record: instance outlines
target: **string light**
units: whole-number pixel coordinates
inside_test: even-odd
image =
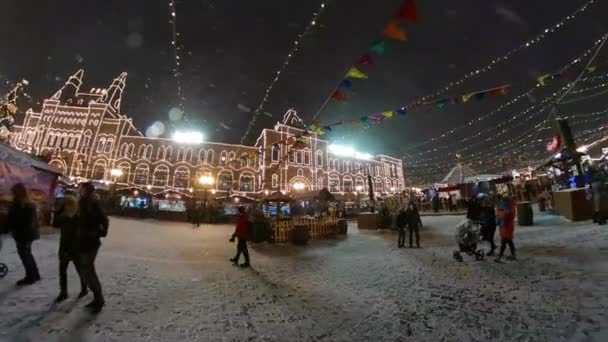
[[[410,147],[407,148],[403,151],[409,151],[449,137],[461,129],[468,128],[477,122],[485,120],[503,111],[503,110],[521,100],[530,96],[537,90],[543,89],[543,87],[534,87],[510,100],[493,111],[483,115],[479,115],[467,122],[461,125],[445,131],[440,135],[434,137]],[[595,52],[596,46],[602,43],[608,36],[606,33],[603,37],[595,41],[592,47],[588,49],[581,55],[575,58],[569,63],[563,66],[558,72],[558,74],[581,62],[585,58]],[[433,149],[418,154],[421,155],[424,153],[433,152]]]
[[[171,46],[173,50],[173,65],[172,70],[173,76],[175,80],[176,86],[176,91],[178,102],[178,106],[181,111],[184,112],[184,104],[185,98],[182,91],[182,85],[181,58],[180,54],[182,47],[180,44],[180,34],[177,29],[177,11],[176,0],[170,0],[169,5],[169,21],[172,26],[172,37]],[[187,118],[184,114],[183,119]]]
[[[499,64],[507,60],[513,55],[538,43],[558,30],[562,28],[571,22],[576,18],[590,6],[597,2],[594,0],[590,0],[552,26],[546,28],[533,38],[524,42],[501,56],[495,58],[490,62],[484,66],[476,68],[475,70],[465,74],[461,79],[449,83],[442,88],[418,99],[413,103],[419,103],[438,96],[444,93],[453,87],[463,84],[466,80],[480,75],[490,70]]]
[[[275,85],[280,79],[280,77],[288,67],[291,60],[299,50],[301,44],[306,36],[311,33],[312,30],[316,25],[320,16],[324,10],[329,0],[324,0],[320,5],[320,7],[317,11],[313,13],[313,16],[309,23],[301,34],[299,34],[286,58],[275,73],[275,75],[265,90],[263,98],[255,110],[244,134],[241,139],[241,144],[244,144],[247,138],[254,127],[259,117],[270,98],[271,93]]]

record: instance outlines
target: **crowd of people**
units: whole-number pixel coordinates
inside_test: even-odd
[[[62,204],[53,221],[53,227],[60,229],[60,240],[58,253],[59,265],[59,294],[55,301],[59,303],[68,298],[67,277],[67,268],[71,261],[80,277],[81,289],[78,297],[83,299],[91,291],[95,299],[86,306],[94,313],[100,312],[105,304],[101,285],[95,269],[95,262],[101,243],[101,239],[107,235],[109,224],[108,219],[95,193],[95,189],[93,183],[83,183],[80,187],[80,195],[78,199],[74,193],[67,193]],[[13,202],[8,212],[6,223],[15,241],[18,254],[25,270],[25,277],[17,282],[17,286],[25,286],[34,284],[42,279],[32,252],[32,244],[40,238],[39,225],[36,205],[29,199],[26,187],[21,182],[12,186]]]

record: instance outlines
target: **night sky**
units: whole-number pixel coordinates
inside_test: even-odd
[[[123,98],[123,113],[133,117],[137,126],[143,130],[158,119],[166,122],[169,109],[178,104],[173,69],[169,1],[143,0],[57,1],[5,0],[0,3],[0,11],[5,14],[0,24],[5,40],[0,56],[0,75],[9,80],[28,79],[34,104],[55,92],[76,69],[85,68],[85,88],[108,86],[121,71],[128,71],[127,91]],[[177,24],[182,52],[182,80],[186,111],[191,126],[200,127],[210,141],[238,143],[266,89],[298,36],[308,24],[321,2],[316,0],[239,0],[182,0],[177,2]],[[408,42],[395,44],[368,69],[369,80],[355,82],[347,103],[330,103],[318,118],[322,121],[351,120],[366,114],[397,108],[434,91],[502,55],[574,11],[588,0],[428,1],[418,0],[419,24],[406,23]],[[436,167],[413,169],[408,172],[425,179],[441,177],[455,161],[454,151],[462,146],[456,141],[498,123],[554,90],[549,89],[501,114],[453,134],[453,138],[417,149],[413,146],[494,109],[535,84],[535,78],[541,74],[554,71],[585,51],[608,30],[605,15],[608,11],[608,1],[598,0],[593,6],[572,22],[541,42],[516,54],[507,62],[450,90],[446,95],[456,95],[507,83],[514,83],[513,91],[506,96],[469,104],[452,106],[443,111],[433,108],[417,111],[367,129],[344,128],[331,133],[330,140],[351,144],[363,152],[407,155],[405,166],[422,150],[442,145],[447,147],[419,158],[439,158]],[[350,66],[380,34],[385,24],[402,2],[398,0],[369,1],[327,0],[325,10],[274,89],[264,111],[272,115],[261,115],[248,141],[253,142],[261,129],[273,125],[288,108],[294,107],[305,120],[310,120]],[[564,106],[562,110],[582,113],[603,110],[608,104],[606,95]],[[545,118],[540,116],[496,139],[517,135]],[[604,120],[575,127],[575,131],[605,124]],[[599,53],[598,60],[605,61],[608,55],[608,46]],[[466,153],[481,151],[488,145],[481,144]],[[491,171],[482,163],[475,169]],[[538,138],[547,138],[552,132],[543,132]],[[564,81],[551,85],[560,88]],[[605,75],[605,68],[596,75]]]

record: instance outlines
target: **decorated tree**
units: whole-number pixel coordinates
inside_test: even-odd
[[[0,129],[3,127],[12,132],[13,126],[15,120],[15,116],[18,110],[18,102],[22,96],[28,96],[25,92],[25,87],[30,83],[24,79],[16,84],[13,88],[0,99]]]

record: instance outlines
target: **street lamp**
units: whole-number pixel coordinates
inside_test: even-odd
[[[112,178],[111,189],[111,195],[114,196],[116,191],[116,180],[121,177],[124,174],[122,170],[120,169],[113,168],[112,170],[111,168],[110,174]]]
[[[355,195],[356,193],[357,203],[356,201],[357,207],[359,210],[361,206],[360,199],[360,195],[363,189],[363,187],[362,185],[358,185],[354,188],[356,189]]]
[[[269,195],[269,191],[267,188],[265,191],[264,189],[264,193],[267,197]]]

